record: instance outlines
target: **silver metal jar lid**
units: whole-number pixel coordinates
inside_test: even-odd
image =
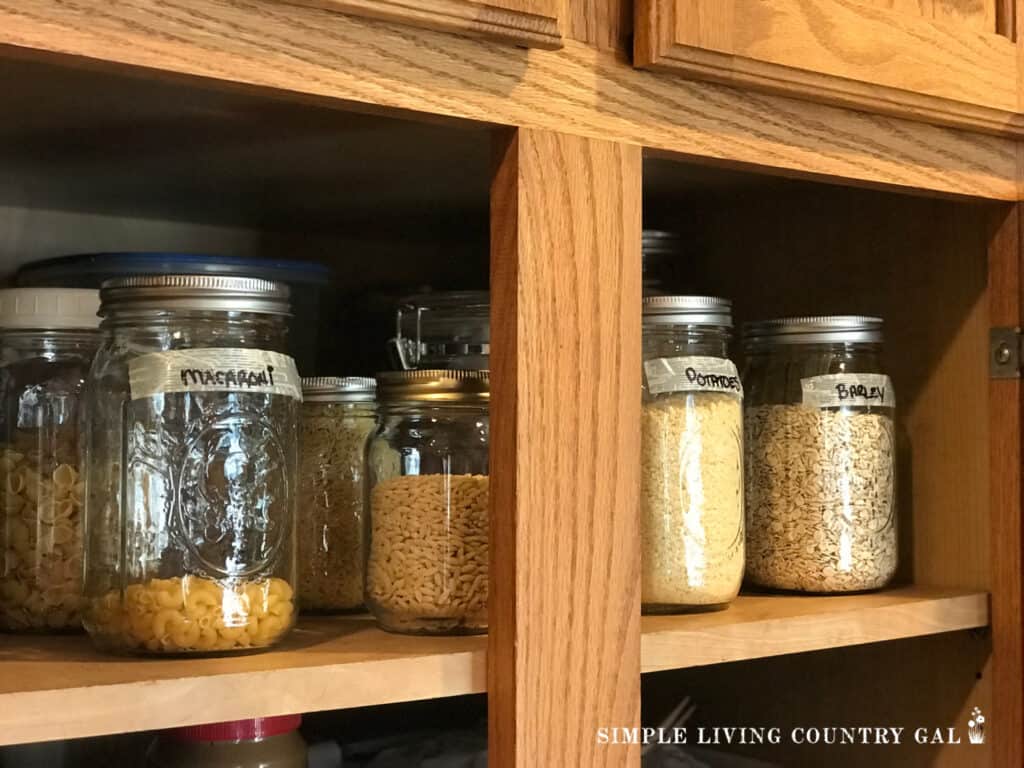
[[[303,377],[301,381],[304,402],[373,402],[376,394],[376,379],[369,377]]]
[[[100,290],[101,305],[100,316],[106,316],[110,310],[182,310],[240,312],[290,316],[289,289],[285,284],[257,278],[216,275],[149,275],[118,278],[105,281]]]
[[[733,324],[731,306],[731,301],[717,297],[699,296],[651,296],[643,299],[643,320],[644,324],[701,325],[731,328]]]
[[[883,339],[883,319],[875,317],[855,315],[837,315],[835,316],[802,316],[751,322],[744,324],[744,340],[747,345],[766,344],[858,343],[881,343]]]
[[[384,403],[476,404],[485,405],[489,402],[489,370],[451,370],[425,369],[380,373],[377,377],[380,401]]]

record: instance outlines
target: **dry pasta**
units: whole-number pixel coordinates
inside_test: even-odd
[[[271,644],[291,628],[295,617],[294,593],[290,583],[278,578],[230,584],[195,576],[155,579],[129,585],[123,592],[115,590],[91,600],[86,619],[91,632],[107,647],[117,650],[145,650],[158,653],[214,652],[263,647]]]
[[[57,463],[51,458],[42,459],[39,451],[23,452],[6,447],[0,454],[0,541],[4,554],[0,578],[0,628],[16,631],[44,631],[78,629],[81,624],[82,592],[82,498],[78,469],[70,463]],[[72,449],[53,452],[73,454]]]
[[[434,475],[395,477],[378,483],[371,492],[371,529],[367,576],[367,596],[370,607],[384,628],[413,633],[424,631],[470,632],[485,630],[487,623],[488,578],[488,477],[479,475]]]

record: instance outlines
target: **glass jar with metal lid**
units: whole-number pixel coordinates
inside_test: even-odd
[[[366,502],[366,448],[368,439],[376,426],[375,379],[361,377],[319,377],[302,379],[303,395],[299,474],[299,501],[296,522],[298,544],[299,604],[304,613],[343,613],[362,609],[364,597],[364,509]]]
[[[642,603],[645,613],[664,613],[722,608],[737,596],[742,581],[744,557],[743,508],[742,389],[737,368],[727,355],[732,326],[731,302],[723,299],[698,296],[658,296],[643,301],[643,382],[641,483]]]
[[[293,360],[284,353],[289,305],[287,287],[273,282],[241,277],[176,275],[122,278],[106,282],[101,289],[102,343],[91,368],[86,396],[90,417],[87,433],[86,534],[86,628],[100,648],[147,653],[231,652],[268,646],[278,641],[294,624],[295,542],[293,520],[297,474],[297,436],[301,386]]]
[[[486,632],[488,591],[488,513],[489,373],[485,371],[451,371],[425,370],[379,374],[378,379],[381,422],[368,447],[370,506],[366,579],[366,604],[383,629],[414,634],[465,634]]]
[[[880,362],[883,320],[861,316],[810,316],[750,323],[744,328],[746,409],[745,420],[747,514],[747,579],[753,584],[767,588],[825,593],[859,591],[883,587],[892,577],[898,564],[895,502],[894,389]]]
[[[489,324],[490,300],[488,291],[452,291],[420,294],[405,299],[396,310],[396,338],[391,341],[397,368],[404,370],[421,369],[443,369],[486,370],[489,366]]]
[[[0,565],[0,629],[17,632],[75,631],[81,629],[83,466],[80,433],[83,382],[99,342],[98,294],[96,290],[19,288],[0,291],[0,485],[0,549],[5,553]]]

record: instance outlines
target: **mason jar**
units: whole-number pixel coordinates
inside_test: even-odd
[[[361,610],[364,598],[364,508],[366,504],[366,448],[369,437],[376,427],[375,379],[361,377],[318,377],[302,379],[303,399],[300,444],[299,497],[296,525],[298,548],[300,609],[305,613],[341,613]]]
[[[294,624],[295,542],[293,519],[297,478],[297,434],[301,388],[293,360],[284,353],[289,304],[287,287],[270,281],[240,277],[175,275],[122,278],[105,282],[101,290],[102,343],[91,368],[85,396],[88,410],[86,496],[86,628],[100,648],[153,654],[239,651],[277,643]]]
[[[897,533],[895,503],[894,389],[880,362],[883,333],[882,319],[860,316],[809,316],[750,323],[744,327],[746,411],[747,577],[751,584],[766,588],[821,593],[836,593],[877,589],[890,582],[897,565]]]
[[[485,370],[489,368],[490,336],[490,297],[488,291],[439,291],[412,296],[403,300],[396,310],[396,337],[391,340],[391,348],[396,368],[404,370],[427,369]]]
[[[641,478],[642,606],[646,613],[668,613],[724,608],[738,593],[742,581],[744,557],[742,413],[743,392],[737,368],[727,355],[732,326],[731,303],[724,299],[699,296],[657,296],[643,300],[643,394],[641,444]]]
[[[0,290],[0,553],[0,629],[16,632],[76,631],[81,629],[83,468],[80,434],[83,383],[99,342],[98,294],[96,290],[19,288]]]
[[[366,605],[384,630],[410,634],[468,634],[486,632],[488,589],[488,512],[489,372],[424,370],[387,373],[378,376],[381,422],[368,447],[370,502],[366,580]]]

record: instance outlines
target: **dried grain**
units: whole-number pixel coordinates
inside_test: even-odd
[[[819,592],[857,591],[882,587],[891,579],[898,559],[894,506],[894,443],[892,418],[883,414],[813,409],[800,406],[774,405],[748,408],[745,421],[747,516],[747,577],[753,583],[770,588]]]
[[[742,404],[734,394],[705,393],[667,395],[644,404],[642,415],[642,475],[641,522],[643,565],[642,574],[642,599],[647,612],[727,603],[737,595],[743,575],[743,529]]]

